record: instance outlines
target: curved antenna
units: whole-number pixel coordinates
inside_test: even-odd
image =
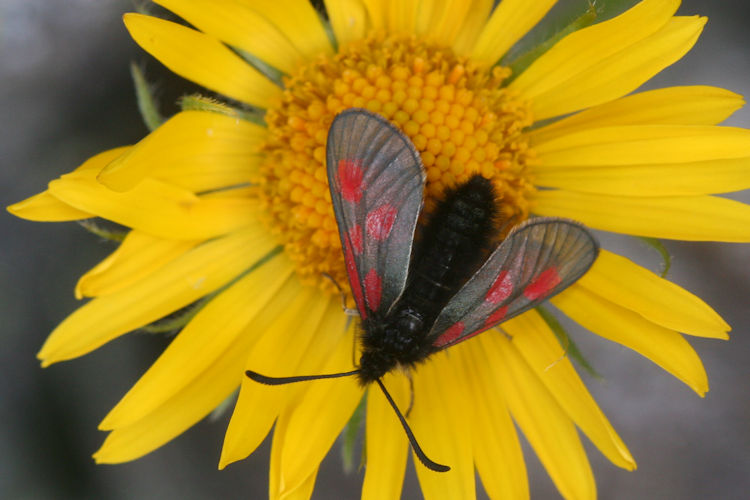
[[[429,459],[419,445],[405,418],[400,411],[392,398],[386,389],[383,383],[380,379],[375,379],[389,403],[392,407],[399,419],[414,451],[421,463],[430,470],[437,472],[446,472],[450,470],[449,466],[439,464]]]
[[[436,472],[446,472],[450,470],[449,466],[439,464],[428,458],[419,445],[414,435],[405,418],[398,408],[396,404],[380,379],[376,379],[378,385],[396,414],[416,455],[422,464],[429,469]],[[313,380],[339,378],[356,375],[360,373],[359,369],[353,371],[330,374],[283,377],[274,377],[266,376],[250,370],[245,370],[245,375],[256,382],[267,385],[280,385]]]
[[[356,375],[359,373],[359,369],[353,371],[330,374],[298,376],[284,377],[269,377],[250,370],[245,371],[246,376],[259,383],[267,385],[281,385],[291,383],[313,380],[323,379],[338,378]]]

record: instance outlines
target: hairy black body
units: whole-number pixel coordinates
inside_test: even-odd
[[[352,294],[362,321],[360,367],[344,372],[274,377],[247,370],[246,375],[255,382],[271,385],[356,376],[363,386],[376,383],[399,419],[419,461],[432,471],[445,472],[451,468],[433,461],[421,449],[402,412],[385,387],[382,376],[397,368],[410,369],[436,352],[466,340],[536,306],[575,282],[591,267],[598,253],[598,243],[580,224],[562,219],[542,218],[519,225],[492,252],[489,247],[495,235],[495,221],[498,211],[492,183],[478,174],[446,194],[415,240],[424,197],[425,171],[418,151],[408,137],[387,119],[364,109],[352,108],[337,115],[330,127],[326,148],[326,164],[330,192]]]
[[[447,192],[445,198],[440,202],[424,228],[421,240],[412,257],[406,286],[400,298],[384,316],[373,315],[363,320],[362,351],[358,376],[361,384],[365,385],[375,381],[398,366],[411,367],[425,359],[436,350],[426,337],[438,315],[450,299],[472,275],[484,259],[495,228],[494,220],[497,214],[496,196],[491,182],[480,175],[475,175],[466,182]]]

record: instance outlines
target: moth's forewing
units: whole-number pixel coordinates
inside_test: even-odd
[[[425,177],[420,158],[411,141],[397,128],[380,116],[363,109],[353,108],[338,114],[329,129],[326,160],[329,185],[351,287],[360,315],[365,319],[371,312],[386,312],[400,296],[405,285],[417,219],[421,210]]]

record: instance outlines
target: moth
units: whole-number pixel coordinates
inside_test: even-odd
[[[327,175],[349,281],[361,324],[359,368],[350,372],[272,378],[249,370],[245,374],[256,382],[273,385],[327,378],[356,376],[363,386],[376,382],[397,415],[419,460],[432,471],[444,472],[451,468],[430,460],[421,449],[408,424],[380,379],[395,368],[412,369],[435,353],[470,338],[532,308],[571,285],[591,267],[600,249],[593,235],[580,224],[562,218],[533,218],[515,227],[493,251],[488,250],[495,233],[498,208],[492,182],[478,174],[447,192],[415,240],[426,178],[421,159],[411,140],[385,118],[363,109],[351,108],[334,117],[327,139]]]

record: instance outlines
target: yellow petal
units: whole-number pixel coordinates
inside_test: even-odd
[[[677,196],[728,193],[750,188],[750,157],[745,158],[710,160],[695,162],[607,166],[593,168],[589,166],[558,166],[546,168],[542,167],[535,170],[534,184],[538,186],[559,188],[571,191],[628,196]]]
[[[452,467],[449,472],[433,472],[422,465],[414,455],[413,458],[422,492],[426,500],[439,499],[471,499],[476,497],[475,484],[475,476],[471,446],[472,434],[471,426],[474,419],[474,407],[467,394],[467,387],[471,383],[466,374],[451,358],[459,353],[461,346],[452,348],[450,358],[444,353],[435,354],[427,363],[420,365],[413,375],[414,385],[414,403],[409,420],[416,438],[426,455],[434,461]]]
[[[647,125],[651,124],[674,125],[717,125],[745,104],[743,97],[733,92],[720,88],[708,86],[683,86],[659,89],[643,92],[624,97],[599,105],[535,130],[528,134],[533,145],[544,143],[560,136],[567,135],[585,130],[620,125]]]
[[[420,4],[420,0],[380,0],[387,5],[386,12],[386,25],[388,30],[395,33],[414,33],[416,26],[416,20]]]
[[[249,198],[211,197],[200,197],[189,191],[149,178],[145,179],[131,190],[124,192],[115,192],[98,183],[94,176],[68,175],[50,182],[49,192],[72,206],[126,226],[163,238],[189,240],[212,238],[236,230],[257,220],[257,201]]]
[[[71,172],[85,175],[93,171],[99,172],[110,163],[129,151],[133,146],[120,146],[97,154],[88,159],[83,163]]]
[[[126,237],[117,249],[79,279],[75,289],[76,298],[93,297],[110,294],[123,289],[142,279],[169,262],[177,258],[195,246],[199,241],[169,240],[154,237],[138,231],[132,230]]]
[[[434,17],[439,16],[446,2],[451,0],[433,0],[420,3],[418,11],[417,10],[415,25],[412,31],[418,36],[423,37],[430,32],[431,26]]]
[[[585,167],[655,164],[668,164],[722,159],[743,158],[750,156],[750,130],[732,127],[661,125],[624,125],[585,130],[562,136],[534,146],[534,150],[539,157],[539,169],[543,169],[562,166]]]
[[[287,304],[278,302],[269,306],[241,335],[236,336],[235,342],[219,357],[214,360],[200,376],[193,379],[152,411],[129,425],[119,427],[110,433],[101,448],[94,456],[98,463],[118,463],[138,458],[164,444],[192,426],[208,414],[235,391],[241,380],[245,379],[243,368],[246,362],[248,351],[256,340],[255,327],[258,323],[269,320],[260,316],[268,316],[275,317],[286,308]],[[180,371],[173,373],[174,378],[179,378]]]
[[[483,345],[489,358],[493,359],[492,367],[495,373],[495,379],[506,398],[513,418],[521,429],[563,497],[579,499],[596,499],[596,485],[587,457],[574,426],[564,409],[557,402],[511,342],[502,335],[491,332],[483,335]]]
[[[286,430],[290,416],[289,413],[282,413],[277,420],[274,429],[274,434],[272,442],[269,469],[269,500],[308,500],[312,495],[317,474],[318,468],[316,467],[313,473],[297,488],[293,490],[287,490],[282,494],[278,489],[281,470],[281,451],[285,444]]]
[[[300,486],[294,490],[287,490],[277,498],[281,500],[308,500],[312,495],[314,488],[318,469],[316,468]]]
[[[286,73],[292,73],[297,65],[303,61],[303,56],[291,43],[280,29],[248,6],[227,0],[195,0],[188,2],[173,0],[156,0],[156,2],[175,13],[206,34],[216,37],[229,45],[252,54],[268,64]]]
[[[564,81],[557,81],[554,87],[545,92],[527,96],[532,100],[531,108],[536,120],[540,120],[565,114],[615,99],[634,90],[665,68],[678,60],[690,50],[697,40],[708,18],[695,16],[693,17],[675,17],[656,33],[624,49],[621,53],[600,59],[595,59],[580,67]],[[598,41],[598,45],[607,45],[608,39]]]
[[[475,417],[471,425],[473,436],[472,440],[474,461],[484,488],[490,498],[497,499],[523,499],[529,497],[529,488],[524,458],[515,428],[507,408],[507,403],[490,366],[498,360],[489,358],[483,344],[487,335],[498,335],[494,330],[465,343],[465,350],[460,357],[451,355],[451,360],[458,359],[463,362],[463,369],[467,372],[470,383],[466,388],[475,403]]]
[[[649,359],[685,383],[702,397],[708,390],[708,383],[706,374],[700,359],[688,342],[678,333],[651,322],[634,312],[606,300],[580,286],[574,285],[561,294],[550,300],[573,320],[594,333],[632,349]]]
[[[659,30],[668,22],[679,6],[681,0],[644,0],[617,17],[574,32],[566,36],[540,57],[515,80],[510,87],[530,98],[549,92],[575,76],[583,70],[617,54]]]
[[[154,410],[133,423],[116,429],[110,432],[102,446],[94,455],[96,463],[120,463],[139,458],[161,446],[191,427],[211,412],[235,391],[244,375],[242,370],[249,346],[253,339],[253,335],[241,335],[226,355],[219,358],[199,377],[195,378],[178,392]],[[173,376],[178,377],[178,372]]]
[[[559,190],[537,191],[534,200],[534,214],[567,217],[581,222],[593,228],[621,233],[662,238],[696,241],[750,242],[750,206],[736,201],[711,196],[659,197],[630,197],[577,193]]]
[[[273,335],[289,335],[282,329],[295,327],[303,337],[303,342],[308,341],[310,336],[318,326],[321,319],[319,302],[313,298],[311,289],[302,286],[296,276],[292,276],[274,296],[272,301],[267,304],[248,327],[256,339],[253,343],[251,353],[245,356],[243,371],[247,365],[250,354],[257,349],[259,343],[267,345],[274,343]],[[243,375],[240,394],[226,434],[219,469],[223,468],[230,462],[244,458],[252,452],[254,448],[248,450],[241,456],[235,456],[229,460],[225,458],[227,454],[231,455],[239,446],[245,446],[241,439],[243,432],[251,432],[260,434],[259,444],[271,428],[290,390],[304,390],[303,385],[293,386],[268,387],[252,383]],[[261,345],[261,351],[268,349]],[[307,317],[308,309],[311,314]]]
[[[367,394],[366,437],[366,466],[361,498],[365,500],[400,500],[407,459],[408,442],[403,429],[395,414],[379,387],[371,385]],[[383,379],[384,384],[400,409],[408,408],[410,401],[410,390],[408,379],[401,374],[395,372],[386,375]]]
[[[433,2],[432,9],[426,8],[425,2],[421,3],[416,11],[417,21],[417,34],[423,36],[426,40],[436,41],[442,45],[452,45],[454,41],[460,32],[466,17],[475,6],[470,2],[463,0],[448,0],[445,2]]]
[[[322,365],[332,353],[342,336],[348,335],[351,343],[352,330],[345,332],[346,316],[342,313],[340,302],[319,294],[313,287],[301,287],[294,301],[278,313],[278,317],[271,324],[259,325],[253,330],[262,333],[262,337],[249,353],[245,368],[270,376],[286,376],[321,373]],[[278,386],[265,386],[248,379],[243,381],[238,401],[236,405],[226,434],[219,468],[249,455],[264,439],[283,407],[301,393],[310,389],[312,385],[303,383]],[[294,335],[293,342],[289,342],[290,334]]]
[[[237,118],[211,112],[187,111],[177,114],[134,146],[131,151],[108,164],[98,176],[99,182],[116,191],[130,190],[146,177],[162,180],[190,191],[206,191],[249,181],[253,166],[257,161],[259,150],[267,135],[267,129]]]
[[[49,191],[45,191],[8,207],[8,211],[14,215],[25,219],[37,221],[61,221],[76,220],[94,217],[91,213],[73,207],[55,197]],[[91,157],[72,172],[86,176],[92,172],[98,172],[108,164],[128,150],[128,146],[108,150]]]
[[[687,334],[711,338],[728,339],[727,333],[731,328],[714,310],[699,298],[686,290],[625,258],[602,249],[592,269],[576,284],[588,291],[620,306],[633,311],[656,324]]]
[[[121,335],[158,319],[189,304],[222,286],[271,250],[276,243],[262,227],[253,227],[206,243],[188,252],[152,273],[151,275],[126,289],[92,300],[67,317],[49,336],[38,355],[44,366],[85,354]]]
[[[213,37],[174,23],[149,16],[131,13],[124,16],[125,25],[136,43],[175,73],[202,86],[243,102],[263,108],[268,107],[272,99],[280,95],[281,90],[260,73],[225,46],[220,41]]]
[[[366,8],[369,19],[373,30],[381,30],[386,28],[386,20],[388,3],[387,3],[382,0],[362,0]]]
[[[362,389],[354,376],[338,379],[312,381],[299,402],[288,406],[284,410],[289,416],[285,430],[280,460],[279,491],[282,496],[288,491],[293,491],[300,487],[321,462],[351,416],[362,396]],[[342,336],[319,373],[337,373],[352,370],[352,337]],[[274,438],[280,434],[277,429],[274,434]]]
[[[471,3],[471,7],[465,18],[463,23],[453,43],[453,49],[458,55],[469,56],[474,47],[482,28],[486,23],[494,4],[494,0],[478,0]]]
[[[229,362],[213,365],[205,376],[195,380],[183,391],[173,397],[168,403],[132,425],[116,429],[110,432],[101,447],[93,456],[97,463],[115,464],[134,460],[160,447],[194,425],[212,411],[236,389],[242,372],[236,369],[237,360],[233,358],[234,364]]]
[[[112,429],[130,425],[158,408],[195,379],[200,377],[239,343],[244,341],[238,338],[245,335],[257,340],[258,335],[247,328],[252,321],[275,299],[275,295],[288,280],[293,268],[292,264],[284,257],[276,257],[223,291],[200,310],[197,314],[175,338],[159,358],[110,412],[100,424],[100,429]],[[251,345],[245,345],[244,350],[248,350]]]
[[[236,0],[241,4],[245,5],[258,12],[279,29],[306,59],[311,60],[320,55],[333,55],[333,49],[319,17],[311,3],[307,0]]]
[[[257,174],[257,167],[263,159],[261,155],[249,151],[248,137],[244,137],[244,144],[234,144],[238,146],[244,146],[245,151],[230,151],[227,145],[228,141],[218,140],[212,143],[210,147],[205,149],[194,156],[188,157],[171,156],[171,161],[163,163],[159,166],[158,170],[149,175],[154,178],[163,180],[169,184],[191,192],[204,193],[219,189],[244,185],[252,182]],[[141,166],[140,161],[132,160],[126,158],[122,165],[134,166],[138,170]],[[162,154],[152,156],[149,160],[164,155]],[[189,150],[182,153],[189,154]],[[193,149],[192,146],[184,149]],[[198,148],[199,144],[193,143]],[[100,182],[104,178],[100,176]]]
[[[364,3],[360,0],[325,0],[326,10],[328,13],[331,25],[337,41],[340,46],[353,40],[359,39],[364,37],[367,29],[367,13]]]
[[[496,8],[482,30],[471,54],[472,59],[486,66],[490,66],[494,64],[505,54],[507,50],[540,21],[557,0],[538,0],[531,2],[524,0],[502,0]]]
[[[57,222],[78,220],[91,218],[95,215],[75,208],[63,202],[48,192],[44,191],[7,207],[7,211],[16,216],[27,220],[45,222]]]
[[[514,345],[567,414],[612,463],[627,470],[634,470],[636,466],[634,459],[623,442],[584,385],[557,339],[547,324],[536,311],[532,310],[503,324],[502,329],[512,336]]]

